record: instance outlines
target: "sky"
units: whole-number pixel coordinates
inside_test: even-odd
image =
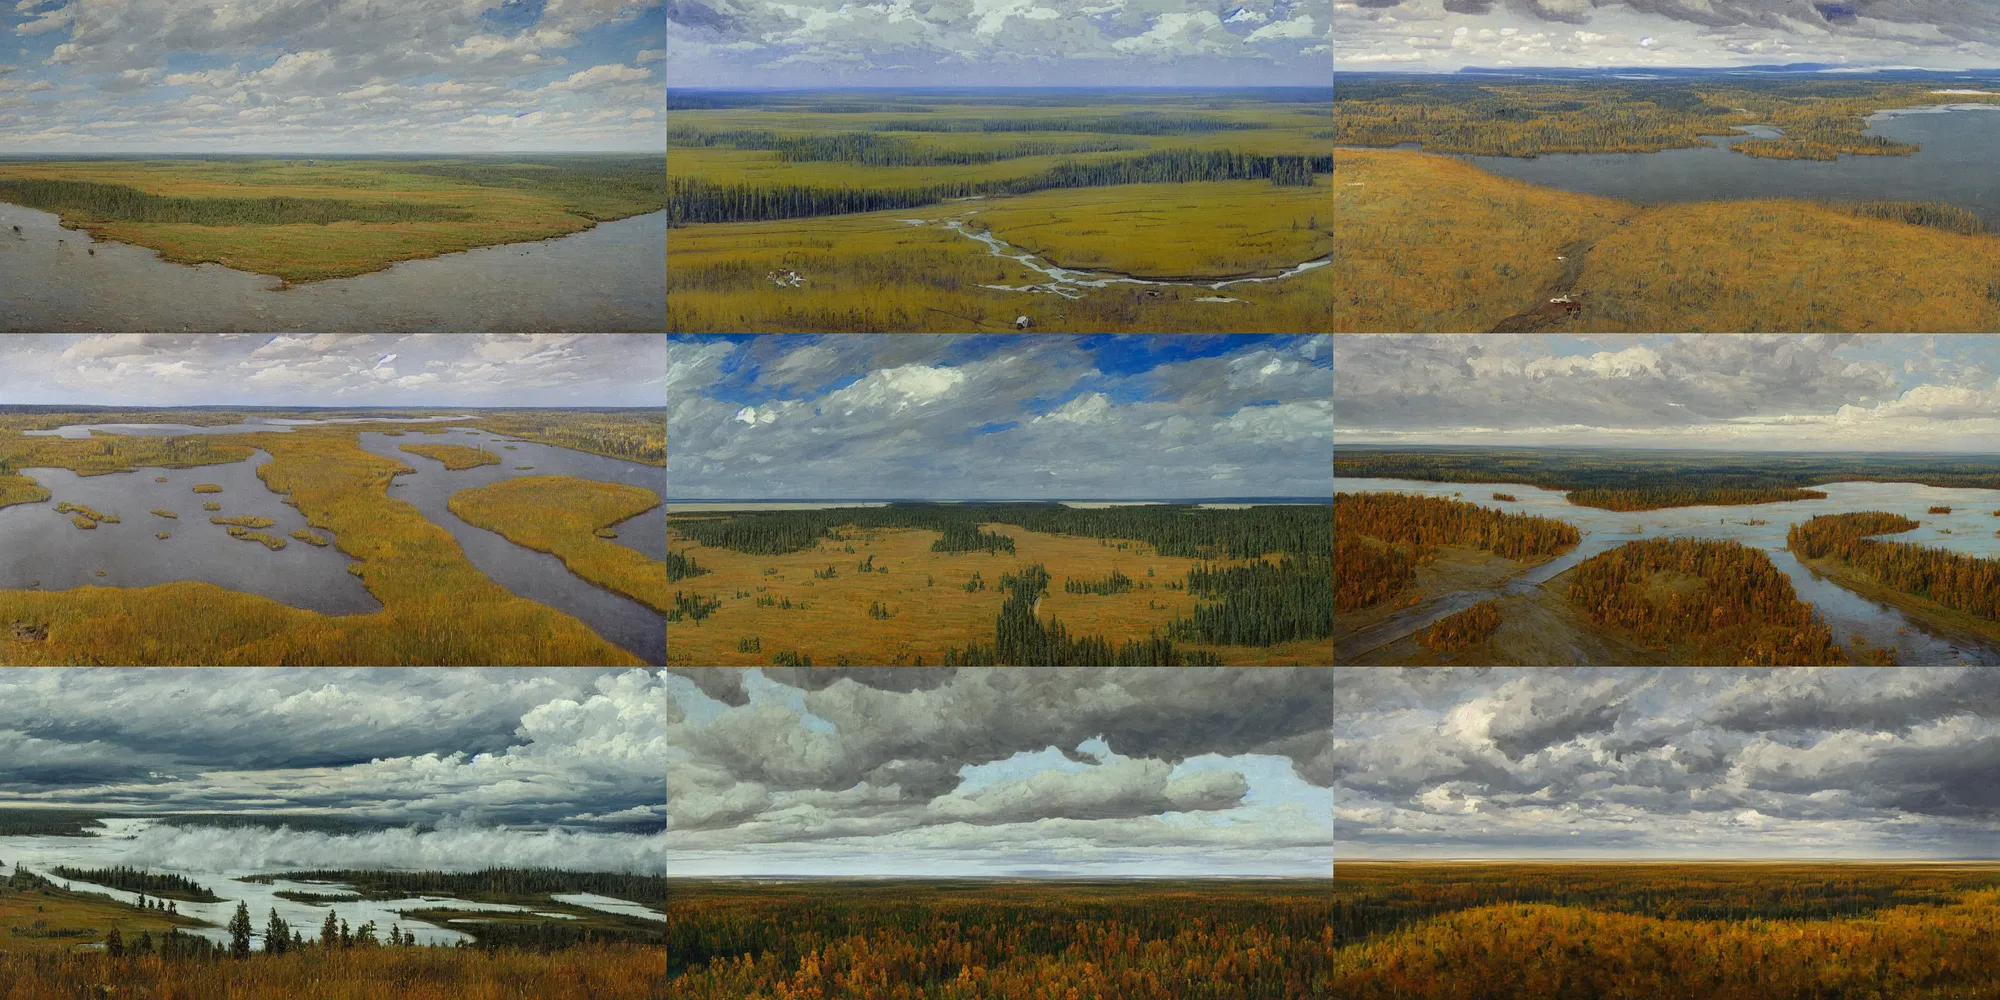
[[[0,153],[153,152],[664,151],[665,10],[654,0],[0,0]]]
[[[658,335],[586,334],[243,335],[239,334],[102,334],[0,336],[0,404],[76,404],[110,406],[400,406],[411,407],[664,406],[666,342]]]
[[[1333,0],[1335,69],[1350,72],[1452,72],[1464,67],[1714,67],[1819,63],[1841,68],[1991,69],[2000,66],[2000,5],[1987,0]]]
[[[1334,31],[1330,0],[877,0],[667,0],[669,67],[667,81],[673,87],[950,86],[1326,86]]]
[[[667,682],[667,867],[669,876],[1328,876],[1332,866],[1333,672],[1290,668],[905,668],[668,668]]]
[[[1334,345],[1336,434],[1342,443],[1683,448],[1729,450],[1993,452],[2000,437],[2000,337],[1985,335],[1720,335],[1642,336],[1492,335],[1468,336],[1341,336]]]
[[[126,863],[222,870],[243,867],[400,867],[475,870],[489,866],[554,866],[661,874],[669,705],[666,676],[641,669],[216,669],[16,668],[0,672],[0,806],[102,809],[132,814],[300,812],[365,821],[382,829],[350,834],[281,830],[153,826],[128,843]]]
[[[1432,669],[1345,671],[1337,684],[1331,758],[1338,856],[1345,860],[1419,858],[1903,859],[1994,858],[2000,841],[2000,787],[1991,778],[2000,761],[2000,670],[1957,668],[1781,668]]]
[[[667,342],[669,499],[933,498],[938,499],[1159,499],[1240,496],[1332,496],[1331,336],[800,336],[674,337]]]

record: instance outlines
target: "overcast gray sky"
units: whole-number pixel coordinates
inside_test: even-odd
[[[582,334],[430,334],[396,335],[103,334],[0,336],[0,404],[80,404],[114,406],[204,405],[449,407],[454,406],[665,406],[665,343],[663,335]]]
[[[662,0],[18,0],[0,4],[0,153],[179,151],[319,152],[402,151],[664,151],[665,12]]]
[[[934,86],[1324,86],[1331,80],[1332,0],[885,0],[860,4],[844,0],[668,0],[669,84],[678,87]]]
[[[895,498],[1002,499],[1184,498],[1234,496],[1316,496],[1332,495],[1332,336],[938,336],[884,335],[697,337],[675,335],[667,345],[669,499]]]
[[[1994,858],[2000,839],[2000,670],[1961,668],[1379,669],[1340,672],[1331,759],[1340,858]]]
[[[667,680],[667,850],[669,875],[1146,876],[1329,875],[1332,863],[1332,671],[1288,668],[670,668]]]
[[[660,873],[662,869],[668,699],[664,674],[598,669],[285,669],[157,670],[18,668],[0,672],[0,804],[98,808],[122,812],[306,812],[383,823],[396,828],[356,834],[218,828],[153,828],[128,846],[133,861],[200,867],[422,867],[553,866]]]
[[[1720,335],[1606,336],[1531,335],[1341,336],[1335,342],[1335,418],[1341,442],[1472,445],[1551,445],[1769,450],[1993,452],[2000,439],[2000,337],[1985,335]]]
[[[1333,0],[1335,68],[1344,71],[1454,71],[1463,67],[1709,67],[1817,62],[1843,67],[1951,69],[2000,67],[2000,5],[1987,0]]]

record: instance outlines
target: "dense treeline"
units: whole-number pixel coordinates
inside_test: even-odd
[[[102,869],[81,869],[65,866],[57,866],[50,869],[51,873],[60,877],[148,895],[200,902],[214,902],[221,901],[209,889],[185,877],[173,874],[157,874],[125,866]]]
[[[681,553],[669,550],[666,557],[667,577],[670,582],[704,574],[710,571],[699,566],[694,559]]]
[[[1435,653],[1448,654],[1455,653],[1482,643],[1500,626],[1502,620],[1495,600],[1485,600],[1466,610],[1448,616],[1434,623],[1419,634],[1418,639],[1423,646]]]
[[[438,222],[470,220],[473,214],[462,209],[405,201],[363,203],[337,199],[282,197],[250,198],[191,198],[154,195],[126,185],[66,180],[14,179],[0,179],[0,200],[86,220],[233,226],[247,225],[328,224],[344,221],[369,222]]]
[[[1643,643],[1655,647],[1682,646],[1690,651],[1680,659],[1690,664],[1753,666],[1846,664],[1846,657],[1810,604],[1799,602],[1788,578],[1774,567],[1765,552],[1730,541],[1674,538],[1634,541],[1584,561],[1573,568],[1567,598],[1597,624],[1625,629]]]
[[[1828,494],[1816,490],[1781,488],[1722,489],[1713,488],[1649,487],[1633,489],[1590,489],[1569,492],[1565,497],[1571,504],[1617,511],[1640,511],[1691,506],[1749,505],[1780,502],[1825,499]]]
[[[107,814],[95,811],[28,808],[0,808],[0,836],[55,836],[78,837],[98,835],[104,830],[99,818]]]
[[[1325,976],[1333,951],[1325,883],[1135,882],[1131,883],[900,883],[677,887],[668,915],[667,994],[685,1000],[740,1000],[747,997],[812,997],[834,1000],[905,997],[929,1000],[1038,1000],[1074,998],[1133,1000],[1281,1000],[1329,995]]]
[[[2000,560],[1970,556],[1904,542],[1879,541],[1868,536],[1908,531],[1918,527],[1918,522],[1882,511],[1819,516],[1790,528],[1787,545],[1803,559],[1833,559],[1866,573],[1882,586],[1929,599],[1950,608],[1993,621],[2000,621]]]
[[[1197,597],[1218,599],[1217,603],[1197,603],[1191,616],[1176,622],[1169,634],[1175,638],[1216,644],[1265,646],[1292,641],[1330,637],[1334,604],[1332,564],[1323,556],[1310,556],[1300,559],[1286,555],[1275,565],[1262,561],[1235,567],[1196,566],[1186,574],[1186,589]]]
[[[1251,130],[1270,127],[1266,124],[1233,121],[1209,116],[1175,115],[1153,112],[1134,112],[1116,116],[1084,117],[1000,117],[980,119],[903,119],[878,122],[871,125],[876,131],[897,132],[1031,132],[1060,131],[1138,135],[1164,135],[1197,134],[1231,130]]]
[[[1065,581],[1065,592],[1073,594],[1088,594],[1107,596],[1129,592],[1134,588],[1134,581],[1115,568],[1110,575],[1101,580],[1093,581],[1072,578]]]
[[[1143,666],[1220,665],[1213,653],[1177,650],[1170,639],[1155,635],[1144,641],[1128,641],[1115,648],[1101,636],[1071,636],[1058,619],[1051,617],[1045,625],[1035,614],[1034,607],[1052,579],[1044,567],[1036,563],[1015,574],[1002,574],[998,586],[1010,593],[996,619],[994,645],[948,650],[943,666],[1011,665],[1020,666]]]
[[[1372,544],[1344,536],[1335,541],[1335,609],[1342,612],[1373,606],[1402,592],[1414,581],[1416,557],[1392,546]]]
[[[955,552],[984,551],[990,554],[997,554],[1003,551],[1010,554],[1016,552],[1013,537],[996,533],[980,531],[972,522],[954,521],[943,525],[941,538],[933,543],[932,552]]]
[[[255,876],[247,880],[268,883],[274,880],[339,883],[351,886],[366,899],[398,899],[424,895],[446,895],[468,900],[516,901],[523,897],[544,897],[556,893],[593,893],[639,903],[665,903],[667,889],[665,876],[581,871],[547,868],[491,868],[473,872],[358,870],[310,870]]]
[[[477,918],[476,911],[455,910],[447,906],[400,911],[406,915],[439,926],[451,926],[473,936],[475,946],[490,951],[508,949],[547,954],[582,947],[598,945],[634,944],[657,948],[667,943],[664,924],[633,918],[626,921],[593,921],[588,923],[554,920],[520,922]]]
[[[1457,483],[1523,483],[1551,490],[1576,491],[1599,489],[1750,489],[1807,488],[1838,481],[1907,482],[1940,487],[2000,488],[2000,457],[1979,456],[1823,455],[1803,456],[1609,449],[1582,452],[1555,449],[1487,448],[1470,449],[1345,446],[1335,456],[1335,477],[1381,477]]]
[[[528,156],[517,162],[458,164],[423,164],[400,168],[406,172],[444,177],[488,187],[514,188],[557,197],[567,211],[598,221],[656,211],[665,205],[666,185],[659,154],[633,156],[577,155]]]
[[[1281,185],[1312,185],[1314,174],[1332,172],[1332,157],[1271,156],[1222,150],[1168,149],[1125,158],[1062,163],[1033,175],[973,182],[963,181],[890,188],[825,187],[806,185],[721,184],[694,177],[668,177],[666,206],[669,224],[758,221],[910,208],[958,198],[1023,194],[1042,190],[1127,184],[1262,179]]]
[[[1342,494],[1335,495],[1334,528],[1341,535],[1366,535],[1386,542],[1428,547],[1450,545],[1486,549],[1506,558],[1521,560],[1551,558],[1578,544],[1581,536],[1575,526],[1554,519],[1503,512],[1469,503],[1441,498],[1381,493]]]
[[[669,132],[669,146],[696,147],[724,146],[739,149],[777,152],[779,160],[790,162],[848,162],[876,166],[976,165],[1027,157],[1143,149],[1145,145],[1129,140],[1105,139],[1082,139],[1063,141],[1021,141],[1005,147],[984,150],[937,148],[871,132],[844,132],[785,137],[771,131],[746,129],[710,131],[678,126]]]
[[[706,598],[697,593],[685,593],[677,590],[673,596],[672,606],[666,611],[666,621],[673,622],[685,620],[698,622],[707,617],[723,603],[718,598]]]

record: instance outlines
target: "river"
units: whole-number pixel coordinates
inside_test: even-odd
[[[1749,157],[1726,148],[1747,139],[1781,135],[1776,129],[1752,125],[1749,136],[1707,136],[1717,147],[1665,150],[1654,153],[1547,154],[1536,158],[1465,156],[1466,160],[1491,173],[1554,188],[1644,204],[1775,198],[1857,201],[1942,201],[1973,211],[2000,232],[2000,172],[1992,167],[2000,158],[2000,104],[1945,104],[1886,111],[1868,117],[1868,133],[1923,147],[1912,156],[1841,156],[1835,161],[1781,160]]]
[[[1999,491],[1973,488],[1944,488],[1905,483],[1841,482],[1810,487],[1828,494],[1826,499],[1725,507],[1699,506],[1640,512],[1617,512],[1569,504],[1564,492],[1511,483],[1439,483],[1377,478],[1339,478],[1337,492],[1393,492],[1463,499],[1485,507],[1558,519],[1576,526],[1583,536],[1577,548],[1506,583],[1503,591],[1520,594],[1592,556],[1639,538],[1689,537],[1731,540],[1765,551],[1777,569],[1788,577],[1801,600],[1811,602],[1832,629],[1836,641],[1844,646],[1858,633],[1872,645],[1896,649],[1899,662],[1910,665],[2000,665],[2000,650],[1963,636],[1929,631],[1895,608],[1862,597],[1810,572],[1785,548],[1788,527],[1817,515],[1876,510],[1903,515],[1921,522],[1919,529],[1883,538],[1984,557],[2000,556]],[[1494,594],[1463,591],[1397,614],[1390,621],[1340,641],[1339,654],[1344,661],[1414,631]],[[1953,507],[1951,514],[1928,514],[1932,505]],[[1511,502],[1491,499],[1496,490],[1519,498]]]
[[[485,247],[429,259],[398,262],[384,271],[287,287],[277,278],[206,264],[189,266],[162,261],[153,249],[95,240],[87,233],[60,228],[56,215],[0,202],[0,330],[51,332],[135,331],[202,332],[356,331],[625,332],[664,330],[665,322],[665,211],[604,223],[576,234],[534,242]]]

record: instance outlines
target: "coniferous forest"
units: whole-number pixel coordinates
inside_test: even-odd
[[[1799,601],[1790,580],[1774,567],[1765,552],[1731,541],[1673,538],[1634,541],[1581,562],[1573,570],[1567,598],[1597,624],[1624,629],[1648,647],[1684,647],[1688,652],[1676,659],[1689,664],[1751,666],[1846,664],[1847,658],[1811,605]]]
[[[1554,519],[1509,513],[1449,499],[1382,493],[1336,494],[1333,525],[1337,536],[1334,557],[1334,607],[1343,612],[1373,606],[1403,593],[1414,581],[1416,568],[1432,560],[1439,545],[1489,550],[1509,559],[1540,562],[1576,546],[1581,537],[1575,527]]]
[[[1905,542],[1881,541],[1868,536],[1906,532],[1920,526],[1916,521],[1881,511],[1818,516],[1807,522],[1793,525],[1788,533],[1788,546],[1803,559],[1830,559],[1862,571],[1884,586],[1934,601],[1938,604],[1992,621],[2000,621],[2000,560],[1965,555]]]
[[[1192,616],[1175,623],[1170,635],[1187,640],[1230,645],[1269,645],[1298,640],[1323,638],[1332,634],[1333,586],[1331,561],[1317,555],[1298,560],[1286,555],[1276,566],[1264,561],[1236,567],[1197,566],[1186,574],[1186,589],[1198,597],[1216,599],[1217,603],[1197,603]]]
[[[1170,639],[1155,636],[1143,641],[1128,641],[1115,648],[1102,636],[1074,636],[1053,616],[1045,624],[1034,613],[1035,604],[1048,587],[1051,578],[1044,567],[1036,563],[1017,574],[1003,574],[998,585],[1009,594],[995,620],[995,644],[948,651],[943,666],[1002,665],[1031,666],[1137,666],[1220,665],[1212,653],[1176,649]]]
[[[1628,489],[1591,489],[1568,492],[1566,499],[1572,504],[1616,511],[1642,511],[1691,506],[1724,506],[1825,499],[1827,494],[1818,490],[1783,488],[1705,488],[1648,487]]]
[[[1502,617],[1494,600],[1485,600],[1464,611],[1450,615],[1434,623],[1419,634],[1419,642],[1434,653],[1450,654],[1478,645],[1494,632],[1501,623]]]
[[[667,575],[669,582],[704,574],[708,571],[700,567],[693,558],[681,553],[669,550],[666,559]]]

